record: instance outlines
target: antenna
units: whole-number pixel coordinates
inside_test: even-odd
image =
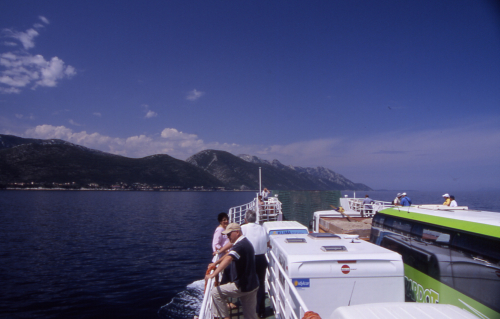
[[[259,167],[259,193],[260,195],[262,190],[261,183],[261,167]]]
[[[349,301],[348,305],[349,307],[352,299],[352,297],[354,290],[354,286],[355,288],[356,281],[354,281],[353,287]]]

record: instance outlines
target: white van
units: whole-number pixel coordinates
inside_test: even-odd
[[[293,312],[295,317],[300,318],[303,311],[308,310],[316,312],[323,318],[328,318],[337,307],[369,303],[388,302],[404,302],[404,269],[401,255],[387,249],[359,239],[354,235],[337,235],[326,233],[312,233],[283,236],[270,236],[272,249],[268,254],[270,261],[268,278],[270,287],[269,292],[270,298],[276,302],[275,311],[280,317],[291,318]]]

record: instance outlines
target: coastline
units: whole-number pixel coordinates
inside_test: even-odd
[[[135,191],[168,192],[258,192],[258,190],[242,190],[234,189],[230,190],[210,189],[122,189],[100,188],[45,188],[41,187],[31,188],[16,188],[8,187],[6,188],[0,188],[0,191],[8,190],[23,191]]]

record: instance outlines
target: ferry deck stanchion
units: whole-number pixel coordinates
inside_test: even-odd
[[[293,283],[278,261],[278,259],[272,251],[268,251],[266,257],[270,266],[266,269],[266,286],[271,303],[275,313],[275,318],[287,318],[298,319],[302,318],[307,311],[309,311],[299,294]],[[298,302],[298,305],[293,304],[287,299],[282,300],[281,296],[286,296],[287,287],[290,295],[293,295],[294,299]],[[278,278],[284,278],[286,283],[284,288],[278,280],[271,280]],[[275,269],[270,265],[276,265],[278,268],[278,274],[276,274]],[[290,317],[286,317],[287,313],[287,307],[289,310]],[[297,309],[299,313],[296,313]]]

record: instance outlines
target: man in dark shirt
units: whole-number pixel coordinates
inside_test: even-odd
[[[233,245],[232,250],[225,256],[215,263],[215,265],[220,264],[212,274],[205,276],[207,280],[216,276],[227,267],[231,264],[231,282],[212,288],[212,294],[216,308],[214,315],[217,317],[229,318],[229,311],[226,297],[239,298],[242,304],[243,310],[243,317],[246,319],[257,319],[256,310],[256,296],[259,284],[256,272],[254,248],[248,239],[242,235],[241,226],[235,223],[230,223],[222,234],[226,234]]]

